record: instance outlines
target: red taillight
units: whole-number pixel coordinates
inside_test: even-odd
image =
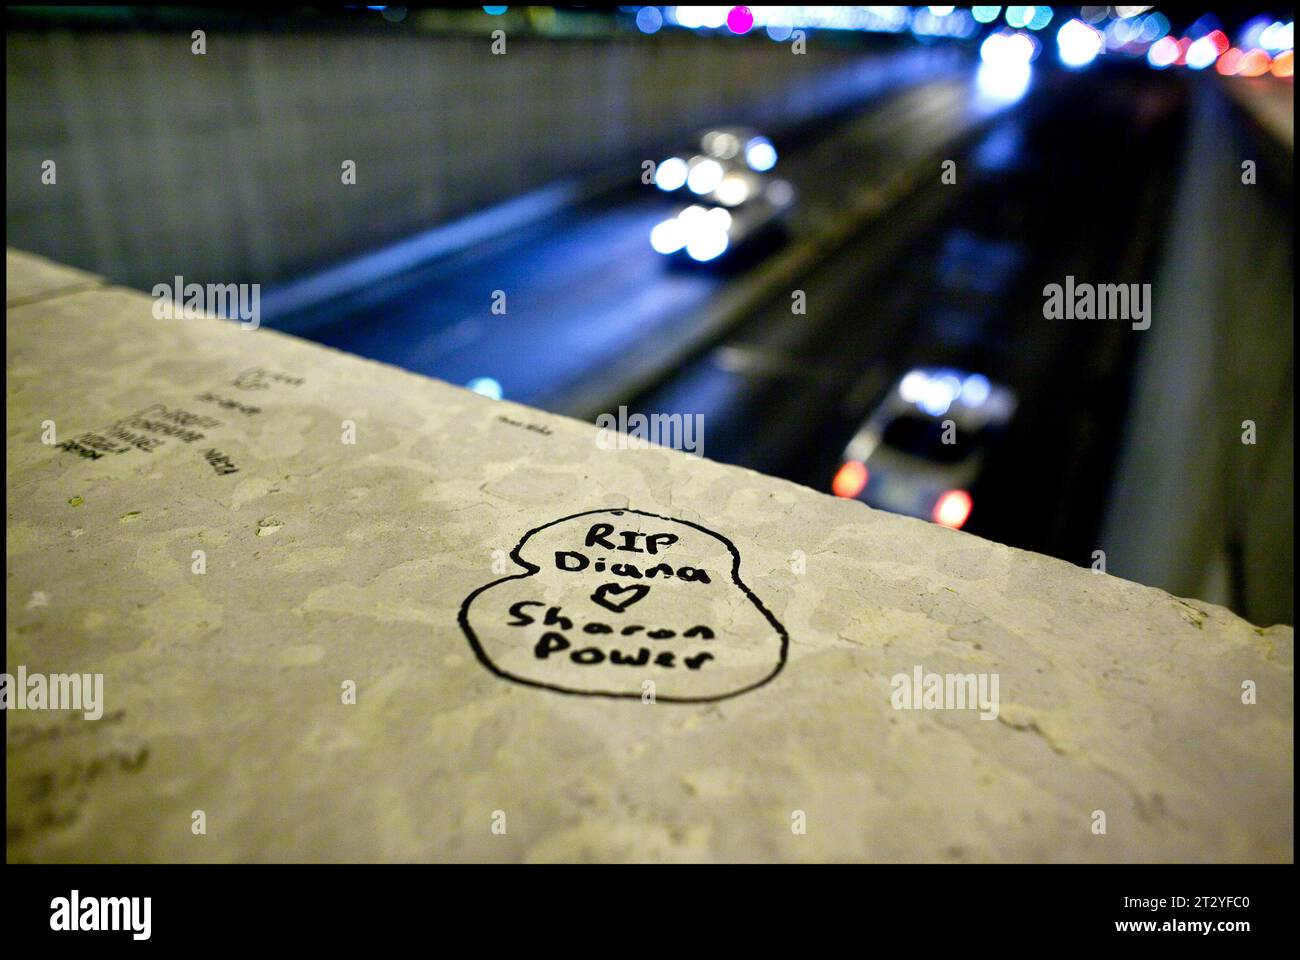
[[[972,497],[965,490],[951,490],[942,494],[937,500],[932,513],[932,518],[935,523],[955,529],[961,528],[970,515],[973,505]]]
[[[851,460],[845,462],[837,472],[832,482],[832,491],[836,496],[853,499],[857,497],[867,485],[869,473],[864,463]]]
[[[1237,75],[1245,55],[1240,49],[1234,47],[1226,51],[1218,60],[1216,64],[1216,71],[1222,75],[1229,76]]]
[[[1242,59],[1237,72],[1237,76],[1248,77],[1260,76],[1269,71],[1272,65],[1272,59],[1269,54],[1261,49],[1251,49]]]

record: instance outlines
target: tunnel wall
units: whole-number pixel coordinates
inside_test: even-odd
[[[1291,152],[1267,162],[1271,144],[1228,104],[1213,78],[1205,78],[1196,91],[1183,175],[1157,290],[1151,330],[1145,333],[1132,416],[1111,500],[1103,541],[1111,572],[1187,596],[1223,603],[1261,624],[1294,622],[1294,405],[1293,214],[1290,200]],[[1242,182],[1243,160],[1259,162],[1257,182]],[[1242,443],[1247,420],[1254,424],[1255,443]]]
[[[509,39],[505,56],[490,53],[488,38],[208,31],[206,55],[193,55],[189,33],[28,30],[7,34],[7,241],[141,289],[160,281],[160,269],[200,281],[273,282],[539,185],[621,157],[634,177],[650,149],[708,121],[743,119],[770,122],[829,107],[836,95],[853,95],[863,79],[864,54],[811,43],[803,56],[765,39],[674,36],[563,40]],[[41,163],[56,160],[57,184],[41,183]],[[341,184],[341,163],[356,161],[356,184]]]

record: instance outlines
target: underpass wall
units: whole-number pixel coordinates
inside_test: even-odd
[[[488,37],[208,31],[206,55],[192,54],[190,33],[37,30],[7,33],[7,241],[141,289],[161,281],[160,270],[201,282],[274,282],[543,184],[624,159],[631,179],[654,148],[711,121],[778,123],[861,96],[882,79],[872,56],[822,44],[813,36],[804,55],[760,37],[730,38],[675,36],[549,40],[511,37],[505,55],[492,55]],[[912,50],[898,69],[918,68],[937,51]],[[342,163],[356,162],[356,184],[342,185]],[[56,184],[42,183],[42,163],[56,161]]]
[[[1144,331],[1134,406],[1103,538],[1109,572],[1181,595],[1201,597],[1229,606],[1258,623],[1293,623],[1294,545],[1294,327],[1291,150],[1257,128],[1207,77],[1195,99],[1184,172],[1148,331]],[[1243,182],[1244,161],[1256,163],[1254,182]],[[1249,429],[1255,442],[1242,442]]]

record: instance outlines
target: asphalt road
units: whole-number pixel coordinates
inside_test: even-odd
[[[909,84],[797,139],[778,141],[780,172],[800,195],[785,246],[737,270],[675,270],[649,247],[648,234],[679,202],[635,183],[373,284],[319,313],[328,321],[298,332],[316,341],[456,383],[491,376],[510,399],[568,413],[590,413],[593,380],[603,409],[623,403],[643,412],[704,414],[706,455],[828,490],[843,447],[891,380],[915,364],[950,364],[978,370],[1018,391],[1022,411],[976,491],[969,531],[1086,564],[1094,545],[1127,405],[1135,338],[1121,321],[1046,321],[1041,289],[1069,274],[1097,282],[1144,282],[1156,247],[1178,144],[1179,88],[1147,73],[1120,70],[1103,79],[1043,71],[1024,98],[992,98],[973,69]],[[671,376],[619,393],[624,371],[652,352],[670,356],[698,333],[710,311],[748,287],[754,292],[738,322],[679,363]],[[925,179],[849,231],[834,251],[817,250],[830,222],[842,221],[847,199],[887,192],[921,169]],[[769,266],[781,258],[799,267],[799,275],[772,280]],[[957,160],[957,184],[940,183],[940,157]],[[807,314],[791,314],[790,289],[806,292]],[[492,312],[494,290],[505,294],[505,313]],[[1125,154],[1143,162],[1116,166]]]
[[[369,284],[364,291],[316,312],[326,321],[294,330],[309,339],[458,384],[488,376],[500,383],[507,398],[566,412],[573,393],[599,371],[626,360],[648,344],[671,346],[694,327],[701,312],[738,278],[734,272],[675,270],[648,246],[650,228],[680,207],[680,203],[636,182],[637,169],[629,179],[629,189],[583,203],[409,271]],[[777,171],[795,186],[801,200],[791,224],[790,244],[797,245],[816,233],[839,207],[846,192],[867,190],[963,135],[1000,107],[975,97],[970,72],[955,77],[949,68],[941,78],[919,83],[909,74],[907,88],[878,98],[840,122],[818,130],[818,136],[777,143],[782,155]],[[504,313],[492,311],[495,290],[504,293]],[[268,326],[288,325],[270,315]]]
[[[1003,118],[959,157],[957,185],[932,184],[799,282],[807,295],[807,316],[792,316],[788,299],[780,298],[674,379],[634,401],[633,410],[665,413],[706,411],[705,456],[785,477],[827,492],[845,444],[894,378],[917,364],[961,366],[1007,383],[1020,394],[1021,411],[974,493],[975,508],[966,529],[994,539],[1087,564],[1095,545],[1129,397],[1132,362],[1140,341],[1129,323],[1116,320],[1046,320],[1042,289],[1071,275],[1093,282],[1149,282],[1176,166],[1181,101],[1177,87],[1123,71],[1102,84],[1063,76]],[[1114,157],[1142,156],[1142,163],[1118,167]]]

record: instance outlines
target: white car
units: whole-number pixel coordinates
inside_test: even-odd
[[[701,263],[713,261],[765,236],[778,234],[793,203],[795,193],[789,182],[770,175],[778,158],[771,141],[748,127],[715,127],[701,133],[697,139],[698,148],[664,159],[656,168],[654,183],[662,192],[687,195],[693,201],[656,225],[651,231],[650,242],[656,252],[675,259]]]
[[[1018,403],[1015,393],[1006,386],[994,383],[982,374],[946,367],[917,367],[898,379],[848,444],[841,465],[832,482],[832,492],[841,497],[859,499],[873,507],[930,520],[956,529],[964,526],[974,508],[971,491],[982,470],[990,442],[1009,425]]]
[[[662,191],[671,193],[685,191],[700,197],[724,202],[725,196],[740,197],[737,203],[743,201],[742,190],[745,174],[768,174],[776,165],[777,153],[770,140],[756,131],[743,127],[716,127],[698,134],[695,148],[668,157],[657,165],[653,182]],[[722,196],[713,196],[722,187]]]

